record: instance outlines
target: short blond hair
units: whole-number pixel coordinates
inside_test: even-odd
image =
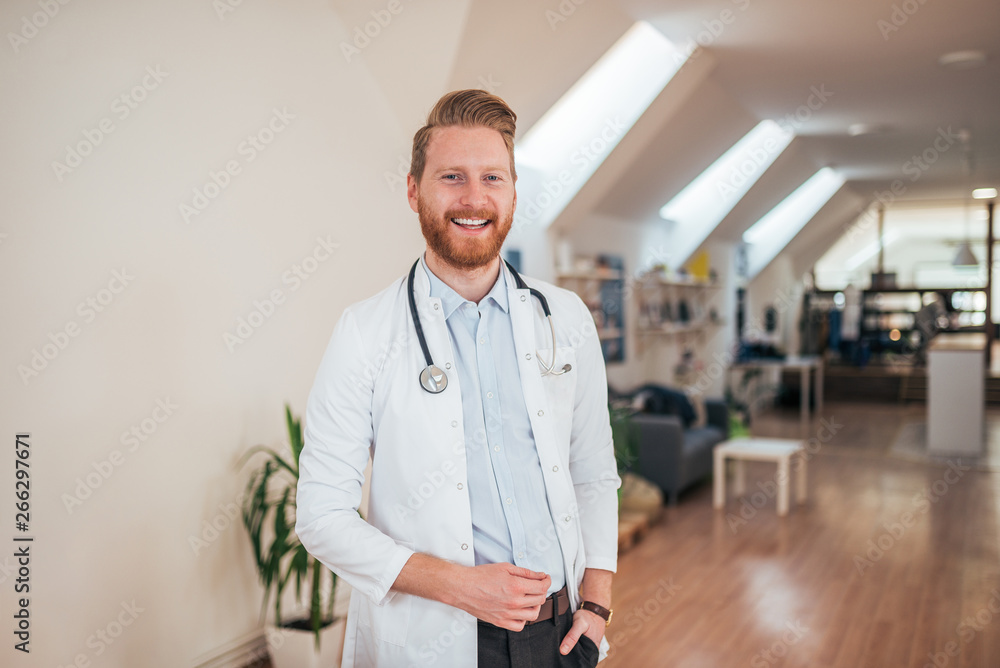
[[[434,129],[441,127],[461,126],[468,127],[485,127],[496,130],[501,134],[509,154],[511,177],[516,180],[516,173],[514,163],[514,140],[516,124],[516,115],[501,98],[484,90],[474,89],[467,89],[447,93],[438,101],[428,115],[426,125],[419,129],[414,136],[411,159],[410,173],[418,183],[423,175],[426,159],[426,150]]]

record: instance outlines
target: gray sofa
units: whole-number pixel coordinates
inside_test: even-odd
[[[680,492],[712,473],[714,446],[726,440],[729,433],[729,419],[727,406],[723,400],[705,400],[706,426],[685,428],[685,421],[689,416],[671,406],[658,407],[665,412],[638,412],[631,419],[637,427],[639,439],[637,468],[640,475],[658,485],[671,505],[676,505]]]

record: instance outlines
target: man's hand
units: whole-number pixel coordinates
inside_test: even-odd
[[[506,563],[487,564],[465,569],[457,596],[458,600],[455,605],[482,620],[512,631],[522,631],[525,621],[533,621],[538,617],[539,611],[546,598],[551,582],[550,576]]]
[[[392,586],[394,590],[435,600],[468,612],[477,618],[512,631],[522,631],[525,622],[536,620],[551,583],[549,575],[504,563],[488,564],[472,567],[463,566],[421,553],[414,553],[406,563]]]
[[[573,624],[560,645],[560,653],[566,656],[575,646],[582,634],[589,638],[599,647],[605,631],[606,625],[605,620],[598,615],[587,610],[579,609],[574,613]]]

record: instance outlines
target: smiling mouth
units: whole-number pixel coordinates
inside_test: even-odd
[[[469,230],[476,230],[481,229],[492,222],[490,219],[474,218],[450,218],[451,222]]]

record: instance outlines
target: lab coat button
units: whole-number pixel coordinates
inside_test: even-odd
[[[558,472],[558,466],[553,466],[552,469],[553,472]]]
[[[435,303],[433,306],[434,310],[439,310],[439,304]]]
[[[456,428],[458,426],[458,422],[454,420],[451,422],[451,426],[454,428]]]
[[[525,355],[525,359],[530,361],[531,359],[531,354],[529,353]]]
[[[467,550],[468,549],[468,545],[467,543],[463,543],[461,546],[462,551],[463,550]]]
[[[451,369],[451,363],[446,363],[445,367],[447,368],[445,369]]]
[[[571,516],[567,515],[564,517],[564,521],[568,523],[571,521]]]
[[[462,490],[464,487],[463,483],[458,483],[457,485],[457,489],[460,490]]]
[[[544,416],[544,412],[543,410],[539,410],[537,413],[537,414],[539,417]]]
[[[526,301],[526,296],[521,294],[520,299],[522,302]]]

